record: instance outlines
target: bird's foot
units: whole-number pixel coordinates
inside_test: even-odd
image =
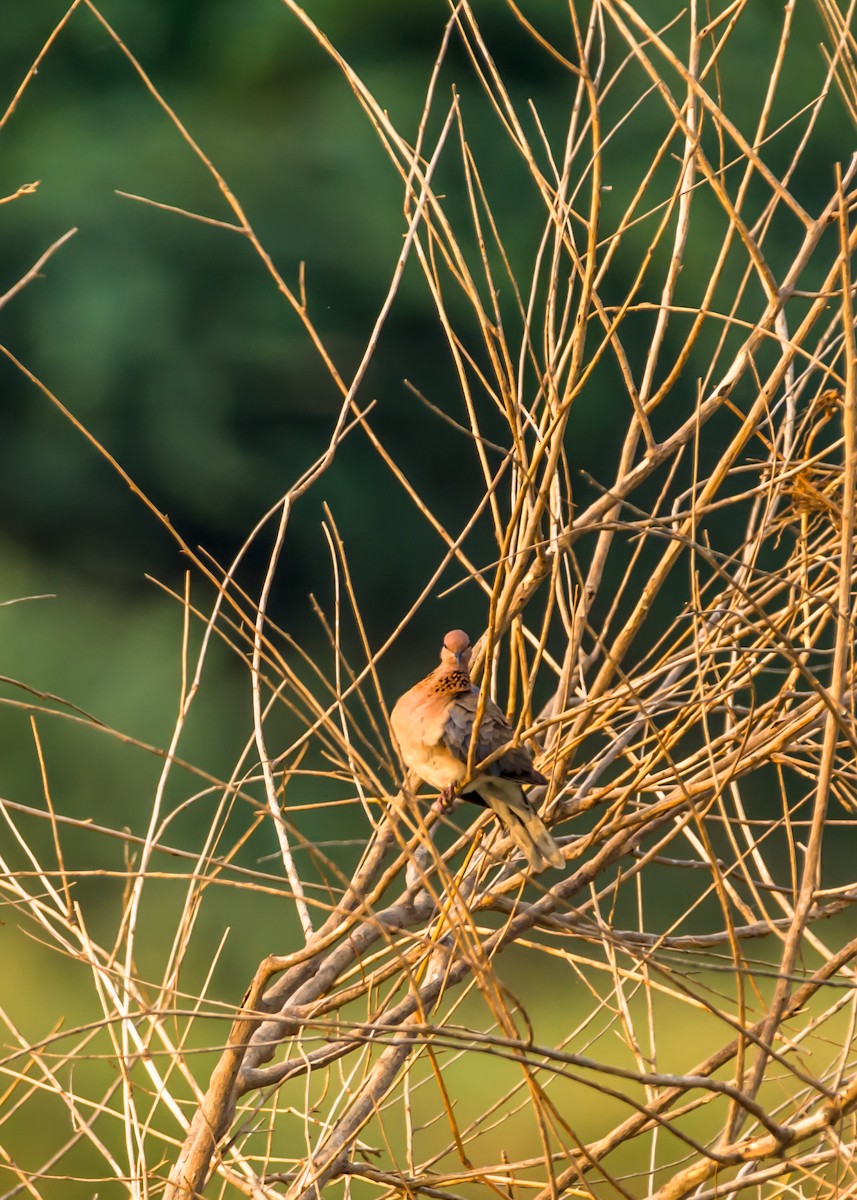
[[[453,809],[456,799],[455,788],[451,786],[442,790],[439,794],[434,806],[435,810],[443,815],[447,814]]]

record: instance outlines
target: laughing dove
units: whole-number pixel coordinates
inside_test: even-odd
[[[467,633],[455,629],[444,637],[440,666],[400,697],[391,713],[391,724],[407,766],[426,782],[440,790],[439,805],[442,811],[450,807],[455,789],[464,781],[479,693],[468,675],[472,647]],[[561,850],[521,790],[521,784],[544,784],[548,781],[534,768],[531,754],[525,746],[512,747],[469,781],[464,797],[493,810],[534,871],[565,865]],[[513,739],[513,731],[499,707],[488,697],[478,732],[474,760],[477,764]]]

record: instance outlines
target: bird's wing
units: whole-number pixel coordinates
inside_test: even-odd
[[[463,762],[467,761],[479,695],[479,690],[473,687],[468,692],[460,693],[450,700],[442,740],[452,753]],[[513,730],[499,708],[489,697],[479,729],[474,760],[476,765],[513,738]],[[486,769],[488,773],[522,783],[545,783],[547,779],[534,769],[531,754],[525,746],[519,746],[509,750]]]

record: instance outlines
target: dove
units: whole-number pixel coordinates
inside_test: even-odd
[[[468,756],[480,692],[470,679],[469,667],[472,648],[469,636],[462,630],[451,630],[444,638],[438,667],[398,699],[391,713],[391,725],[406,765],[428,784],[439,789],[438,806],[442,812],[450,809],[456,790],[466,779]],[[467,783],[463,798],[492,809],[534,872],[543,871],[548,865],[559,868],[564,865],[563,853],[524,794],[521,785],[548,783],[544,776],[535,769],[530,751],[524,745],[510,748]],[[478,732],[474,761],[476,765],[513,739],[513,731],[500,708],[488,697]]]

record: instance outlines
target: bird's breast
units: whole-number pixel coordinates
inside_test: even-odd
[[[402,756],[408,767],[433,787],[441,789],[455,785],[464,777],[466,765],[453,755],[442,739],[447,717],[446,706],[439,704],[435,696],[427,697],[406,693],[396,704],[391,714],[391,723],[401,750]]]

